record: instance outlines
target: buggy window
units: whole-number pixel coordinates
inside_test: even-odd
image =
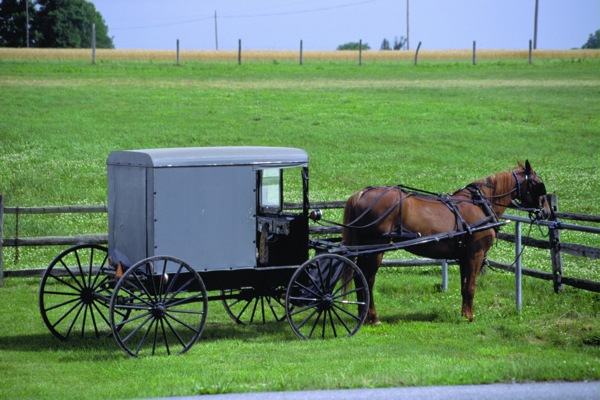
[[[265,169],[260,171],[260,191],[259,206],[262,211],[271,212],[281,212],[283,207],[282,190],[282,175],[280,169]]]

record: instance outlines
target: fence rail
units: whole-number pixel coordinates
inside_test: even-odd
[[[556,220],[550,221],[538,221],[539,224],[549,228],[550,240],[545,240],[523,237],[519,234],[500,233],[498,239],[513,243],[517,246],[525,245],[542,249],[550,250],[553,264],[553,273],[522,268],[523,275],[548,280],[553,280],[556,292],[560,290],[564,284],[600,293],[600,283],[577,278],[563,277],[562,271],[561,253],[596,259],[600,258],[600,248],[578,244],[560,242],[560,230],[570,230],[596,234],[600,234],[600,228],[587,226],[564,223],[559,219],[564,219],[596,223],[600,222],[600,216],[594,216],[576,213],[568,213],[555,211]],[[4,207],[2,195],[0,193],[0,287],[3,282],[3,276],[40,276],[44,270],[40,269],[9,271],[2,271],[2,247],[67,245],[88,244],[106,244],[108,240],[108,234],[94,234],[67,236],[53,236],[29,238],[3,238],[3,226],[4,214],[23,215],[27,214],[74,213],[107,213],[107,205],[83,206],[18,207]],[[441,265],[445,268],[451,261],[421,258],[417,259],[384,260],[383,266],[393,266],[397,267]],[[310,235],[323,235],[340,234],[342,229],[338,226],[311,226]],[[311,208],[330,209],[339,209],[344,207],[344,201],[333,201],[329,202],[311,202]],[[490,260],[490,265],[517,273],[515,265],[509,265]],[[517,222],[517,224],[531,222],[528,218],[504,214],[504,218]],[[285,208],[294,209],[302,208],[301,204],[287,204]],[[556,210],[556,201],[555,197],[551,199]],[[443,282],[445,288],[447,283]]]

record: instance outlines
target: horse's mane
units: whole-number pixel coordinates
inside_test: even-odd
[[[491,195],[496,196],[504,194],[510,192],[513,188],[515,184],[515,179],[513,175],[513,170],[492,174],[485,179],[486,185],[484,186],[489,186],[493,189]]]
[[[517,168],[507,171],[497,173],[490,175],[484,179],[474,182],[480,189],[491,203],[494,210],[498,216],[503,214],[507,205],[509,204],[512,199],[512,194],[515,190],[515,173],[522,173],[525,169],[521,166],[517,167]]]

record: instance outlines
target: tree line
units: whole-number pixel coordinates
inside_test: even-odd
[[[27,47],[50,48],[90,48],[92,44],[92,25],[95,24],[96,42],[96,48],[114,48],[113,38],[108,35],[108,28],[102,16],[96,9],[93,4],[85,0],[0,0],[0,47]]]
[[[395,37],[393,46],[391,46],[387,38],[384,38],[380,47],[380,50],[399,50],[403,49],[406,45],[407,39],[403,36],[399,37],[401,38]],[[368,43],[353,42],[349,42],[338,46],[336,50],[370,50],[371,48]]]
[[[385,38],[384,38],[380,47],[380,50],[400,50],[404,48],[408,39],[402,36],[399,38],[395,38],[393,46],[391,46],[389,41]],[[588,39],[581,48],[584,49],[600,49],[600,30],[598,30],[594,33],[589,35]],[[370,47],[368,43],[362,43],[362,48],[360,42],[349,42],[338,46],[336,50],[370,50]]]

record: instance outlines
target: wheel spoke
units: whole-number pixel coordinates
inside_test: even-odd
[[[143,318],[147,317],[151,318],[151,315],[149,311],[145,312],[147,313],[140,314],[130,318],[125,319],[122,321],[114,325],[115,327],[119,329],[123,327],[128,324]],[[144,321],[140,326],[140,327],[145,323],[148,321]]]
[[[45,310],[46,312],[54,310],[75,302],[80,302],[80,298],[78,294],[71,293],[55,292],[45,292],[45,294],[59,294],[62,296],[76,296],[76,297],[54,305],[49,307],[46,307]]]
[[[337,310],[340,310],[346,313],[357,321],[360,319],[356,317],[356,316],[349,313],[345,310],[344,309],[339,307],[340,306],[336,306],[330,310],[330,313],[333,313],[336,317],[339,322],[344,327],[348,334],[351,333],[351,330],[346,323],[342,317],[338,314]],[[333,327],[334,325],[333,319],[331,322]]]
[[[309,339],[312,338],[313,334],[315,330],[319,324],[322,315],[322,311],[318,309],[315,310],[317,314],[316,318],[308,335],[307,336]]]
[[[81,314],[81,311],[85,305],[81,302],[79,302],[73,309],[77,308],[77,311],[69,327],[65,336],[68,337],[70,334],[78,319]]]
[[[241,325],[256,323],[260,323],[265,324],[273,321],[278,322],[282,321],[285,317],[285,302],[281,300],[281,295],[285,289],[281,286],[275,286],[270,288],[250,288],[222,290],[221,294],[223,298],[222,303],[229,316],[237,323]]]
[[[167,335],[165,331],[164,323],[164,319],[160,319],[159,321],[162,334],[167,354],[167,355],[171,355],[170,347]],[[152,356],[153,354],[154,356],[156,347],[158,331],[158,327],[159,323],[156,324],[155,332],[155,336],[153,346]]]
[[[72,306],[67,312],[52,325],[53,328],[57,326],[64,320],[76,309],[82,305],[83,303],[77,299],[77,303]],[[80,312],[77,312],[71,325],[72,326],[75,322],[78,317],[79,313]],[[70,328],[67,333],[67,337],[68,336],[68,332],[70,332]]]
[[[83,289],[84,288],[80,285],[76,286],[73,285],[62,277],[53,275],[54,274],[51,274],[47,277],[55,279],[57,282],[66,286],[74,290],[79,294]],[[80,282],[78,281],[74,278],[73,280],[74,280],[78,283]]]
[[[108,318],[104,313],[99,307],[97,303],[97,302],[93,303],[92,304],[92,308],[93,307],[104,322],[108,325],[110,325]],[[95,330],[98,337],[99,333],[97,325],[94,318],[94,322]],[[106,303],[99,303],[101,304],[105,307],[106,307]],[[93,310],[92,312],[92,318],[94,315]],[[104,311],[108,312],[108,309]]]
[[[234,317],[234,318],[236,321],[240,321],[241,319],[241,317],[246,311],[250,305],[251,302],[250,301],[246,301],[245,305],[242,308],[239,313],[237,313]],[[241,300],[237,301],[232,305],[234,305],[238,304]],[[251,323],[252,321],[252,317],[250,321]]]
[[[141,350],[149,334],[156,322],[157,321],[151,317],[153,316],[149,316],[141,325],[132,332],[132,335],[138,331],[149,321],[150,321],[150,323],[148,327],[144,333],[136,348],[134,355],[137,356]],[[153,346],[152,355],[154,355],[154,353],[155,345],[156,341],[154,341]],[[132,337],[130,334],[127,338]],[[126,351],[130,352],[129,350]]]

